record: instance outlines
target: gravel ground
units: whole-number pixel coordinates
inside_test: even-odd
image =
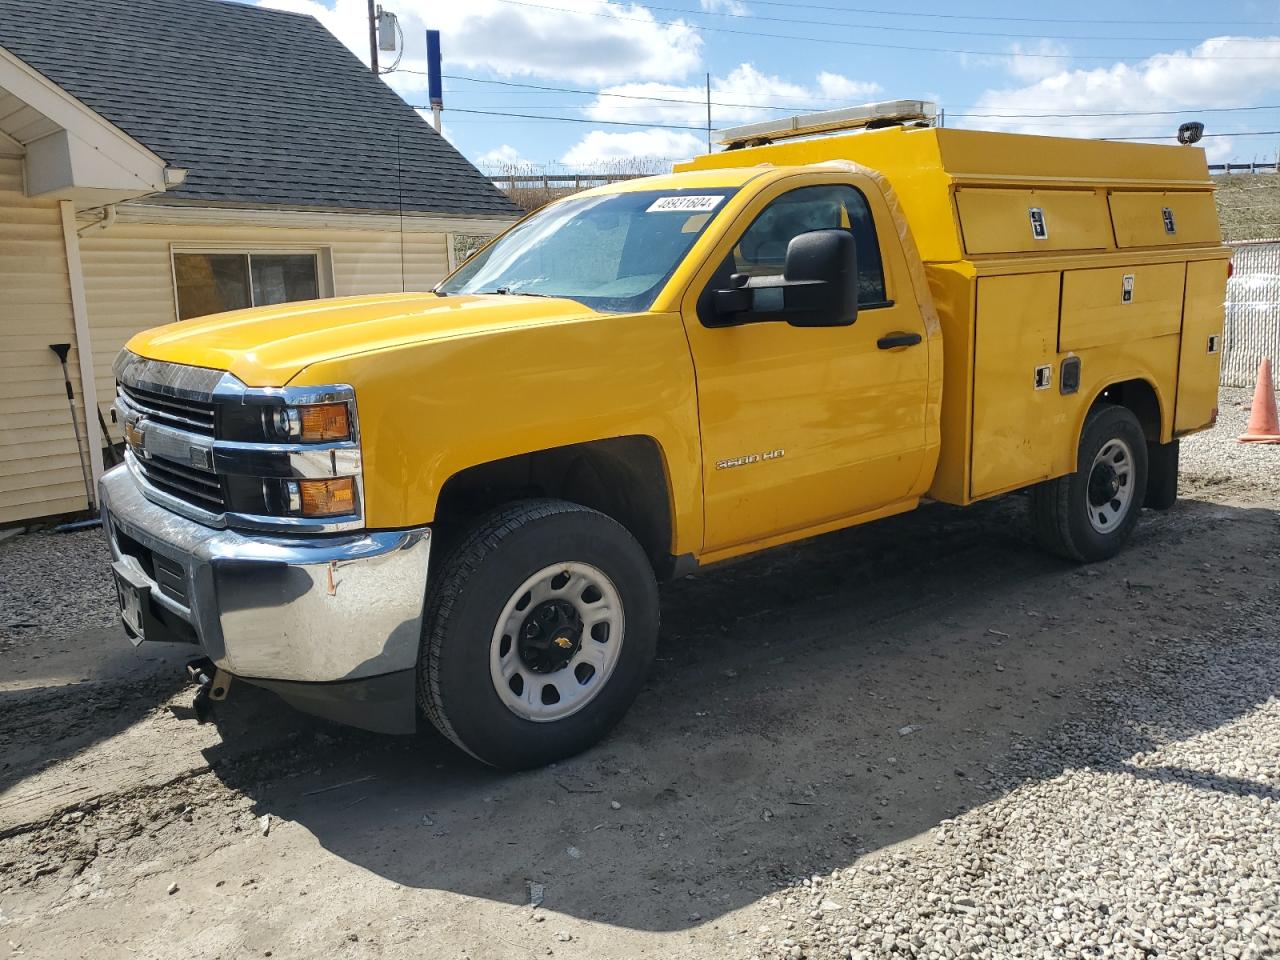
[[[757,945],[760,957],[807,958],[1127,957],[1260,958],[1280,956],[1280,700],[1280,645],[1273,606],[1265,598],[1233,617],[1228,632],[1168,641],[1166,659],[1177,667],[1099,689],[1089,713],[1062,727],[1051,742],[1013,761],[1024,770],[1023,780],[1006,779],[1000,799],[940,825],[921,841],[867,856],[846,870],[796,880],[762,905]],[[1165,741],[1117,762],[1096,763],[1118,747],[1113,718],[1116,704],[1144,703],[1132,735]],[[1179,740],[1177,730],[1208,730]]]
[[[1256,496],[1258,492],[1270,492],[1280,503],[1280,445],[1238,443],[1235,438],[1244,432],[1252,402],[1253,389],[1222,387],[1219,400],[1219,419],[1215,429],[1190,436],[1183,440],[1180,451],[1183,493],[1201,490],[1210,491],[1221,488],[1228,494],[1235,488],[1246,487]]]
[[[1062,728],[1050,748],[1015,760],[1022,768],[999,800],[939,825],[929,841],[869,856],[847,870],[795,879],[775,897],[763,901],[757,944],[760,956],[789,958],[954,957],[1280,957],[1280,688],[1280,636],[1273,596],[1230,614],[1229,631],[1172,641],[1168,659],[1182,669],[1100,688],[1091,713]],[[1181,450],[1182,494],[1246,492],[1280,507],[1280,447],[1236,442],[1247,423],[1253,390],[1223,387],[1217,428],[1184,439]],[[1112,703],[1147,703],[1146,718],[1163,741],[1157,749],[1135,752],[1120,763],[1093,766],[1090,759],[1110,753]],[[1208,729],[1206,733],[1179,740],[1168,731]],[[1069,768],[1047,780],[1038,776],[1063,764]],[[1241,704],[1258,704],[1239,716]]]
[[[780,551],[665,588],[663,644],[651,684],[622,728],[601,747],[557,768],[507,778],[477,769],[431,738],[383,738],[309,721],[257,690],[240,689],[216,730],[181,718],[190,693],[176,690],[178,668],[112,634],[104,643],[121,661],[110,682],[36,685],[57,656],[74,657],[88,635],[116,623],[101,531],[29,534],[0,543],[0,664],[27,685],[0,692],[0,944],[25,957],[463,957],[498,960],[516,957],[777,960],[1094,957],[1262,960],[1280,953],[1280,625],[1273,593],[1280,556],[1280,446],[1238,445],[1252,391],[1223,389],[1218,428],[1182,443],[1183,505],[1144,517],[1131,548],[1111,563],[1075,570],[1031,550],[1018,497],[961,511],[940,507]],[[537,824],[534,841],[510,846],[515,825]],[[537,910],[527,904],[534,885],[548,897]],[[924,582],[917,610],[900,603]]]
[[[63,534],[41,531],[15,536],[0,544],[0,582],[6,586],[0,593],[0,654],[8,654],[32,644],[61,644],[71,641],[84,629],[113,627],[117,622],[114,591],[107,566],[109,552],[100,528]]]

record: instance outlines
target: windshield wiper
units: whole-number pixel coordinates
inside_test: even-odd
[[[510,287],[502,286],[490,291],[481,291],[482,294],[500,295],[507,296],[522,296],[546,298],[561,298],[561,295],[533,292],[528,292],[517,290],[513,291]]]

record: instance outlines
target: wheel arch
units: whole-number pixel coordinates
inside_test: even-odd
[[[1076,437],[1080,437],[1086,420],[1092,411],[1103,405],[1112,405],[1126,407],[1135,415],[1149,443],[1168,442],[1171,436],[1172,412],[1153,380],[1140,376],[1112,382],[1098,390],[1077,424]]]
[[[477,517],[503,504],[533,496],[567,500],[602,512],[626,527],[641,545],[660,578],[675,574],[679,565],[672,548],[676,541],[674,498],[670,473],[662,446],[652,435],[629,435],[534,450],[467,467],[451,475],[441,486],[434,517],[437,540],[446,546]]]

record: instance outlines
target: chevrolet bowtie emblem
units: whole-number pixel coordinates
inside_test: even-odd
[[[136,421],[125,423],[125,440],[136,455],[146,458],[148,455],[145,449],[145,422],[142,418]]]

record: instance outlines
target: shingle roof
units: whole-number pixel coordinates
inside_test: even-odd
[[[187,182],[164,193],[164,199],[196,202],[510,216],[520,211],[390,88],[373,74],[313,17],[215,0],[3,0],[0,4],[0,44],[175,167],[188,168]]]

